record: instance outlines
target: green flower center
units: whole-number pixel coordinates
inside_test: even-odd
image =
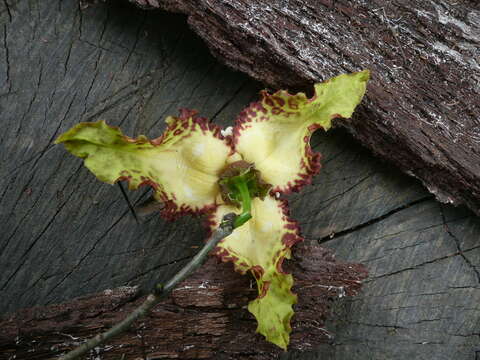
[[[242,160],[229,164],[222,173],[218,182],[220,187],[222,198],[228,204],[235,205],[243,210],[236,218],[234,222],[234,227],[236,228],[242,225],[252,218],[251,211],[251,203],[253,198],[258,197],[262,199],[267,195],[272,185],[266,183],[261,179],[260,172],[254,168],[254,165]]]

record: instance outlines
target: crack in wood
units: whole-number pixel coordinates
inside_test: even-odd
[[[464,252],[461,247],[461,242],[450,229],[448,225],[448,222],[446,221],[444,212],[443,207],[441,204],[439,204],[441,217],[442,217],[443,225],[445,230],[455,243],[458,253],[462,258],[468,266],[475,274],[478,283],[480,284],[480,272],[467,256],[465,256]]]
[[[347,229],[325,236],[317,240],[319,244],[323,244],[334,239],[347,235],[351,233],[372,225],[376,224],[401,211],[433,199],[433,196],[427,196],[411,202],[392,210],[387,213],[376,218],[370,220],[364,223],[359,224]]]

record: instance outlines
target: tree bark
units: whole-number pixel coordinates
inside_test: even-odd
[[[465,204],[478,215],[480,211],[480,14],[479,2],[466,0],[455,1],[439,0],[428,1],[412,0],[397,2],[346,0],[253,0],[130,0],[144,7],[153,7],[186,14],[193,30],[204,39],[213,54],[224,63],[247,74],[275,88],[305,89],[311,84],[343,72],[349,72],[369,68],[374,76],[369,84],[367,98],[353,121],[340,121],[342,125],[376,154],[392,162],[405,172],[418,178],[440,201],[456,205]]]
[[[123,355],[130,359],[141,357],[151,359],[271,359],[282,352],[255,332],[255,321],[246,309],[247,302],[256,296],[257,291],[252,278],[236,274],[231,268],[231,264],[218,264],[216,259],[211,258],[204,266],[172,292],[171,298],[164,300],[149,315],[138,321],[132,329],[109,342],[96,348],[93,355],[101,355],[102,359],[118,359]],[[17,359],[49,359],[77,346],[86,340],[118,322],[145,300],[139,296],[136,288],[124,287],[81,298],[63,304],[32,308],[19,311],[0,321],[0,359],[11,359],[15,354]],[[295,291],[299,297],[293,324],[293,332],[291,336],[291,349],[309,350],[321,343],[328,342],[333,336],[323,327],[333,299],[356,295],[367,273],[362,265],[336,262],[331,251],[317,246],[299,245],[296,250],[297,259],[287,265],[296,277]]]

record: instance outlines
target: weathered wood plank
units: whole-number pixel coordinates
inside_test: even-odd
[[[368,88],[367,101],[354,122],[341,122],[344,126],[375,153],[391,161],[405,172],[422,180],[426,187],[441,201],[456,204],[465,204],[480,215],[480,86],[480,62],[479,58],[480,38],[480,7],[478,2],[467,0],[456,1],[438,0],[431,1],[413,0],[404,1],[298,0],[287,1],[241,0],[130,0],[138,4],[187,14],[189,23],[193,30],[203,38],[213,54],[224,63],[274,87],[301,87],[343,72],[357,71],[365,68],[372,69],[373,76]]]
[[[153,215],[137,226],[117,189],[97,182],[81,164],[51,143],[56,136],[79,121],[91,121],[102,118],[125,129],[128,134],[156,136],[162,132],[164,116],[176,113],[179,107],[196,108],[222,125],[231,124],[239,110],[255,97],[259,85],[218,65],[209,55],[201,43],[185,29],[184,18],[158,12],[146,13],[120,3],[100,3],[81,12],[76,2],[9,1],[0,3],[3,45],[0,49],[0,105],[4,127],[0,137],[0,249],[1,312],[6,313],[25,307],[57,303],[78,296],[126,285],[149,288],[153,279],[170,276],[197,249],[204,233],[197,219],[185,219],[170,224]],[[474,356],[480,316],[478,304],[479,284],[475,277],[480,265],[478,249],[479,225],[471,213],[445,206],[443,218],[439,206],[418,183],[375,159],[346,133],[338,130],[327,134],[316,133],[311,142],[323,153],[323,167],[313,186],[290,198],[293,217],[301,222],[304,235],[310,243],[320,242],[337,250],[339,259],[367,262],[373,275],[362,296],[338,309],[338,320],[330,325],[336,335],[334,345],[322,345],[316,353],[287,356],[304,360],[326,354],[338,359],[351,359],[352,352],[360,359],[382,358],[403,359],[402,345],[407,344],[408,355],[414,358],[451,358],[470,359]],[[399,331],[382,332],[398,320]],[[140,201],[148,195],[131,193],[133,201]],[[431,320],[430,315],[450,320]],[[429,344],[414,344],[417,338]]]
[[[177,359],[208,358],[248,359],[254,357],[258,359],[270,359],[281,353],[280,349],[264,340],[262,336],[254,335],[256,323],[253,317],[246,309],[248,301],[256,297],[257,290],[252,284],[253,279],[234,273],[231,264],[218,264],[216,259],[211,259],[202,268],[173,291],[171,297],[161,303],[145,318],[138,321],[129,332],[92,351],[103,359],[117,359],[123,355],[133,359],[147,354],[149,358]],[[49,359],[66,351],[114,323],[118,322],[145,299],[136,297],[137,291],[133,288],[120,288],[63,304],[27,309],[0,321],[0,359],[7,359],[15,356],[22,359]],[[298,260],[289,263],[288,267],[297,280],[294,291],[299,295],[299,303],[295,306],[297,314],[292,324],[291,348],[305,350],[312,348],[331,339],[323,327],[325,319],[329,313],[332,300],[336,298],[355,295],[367,274],[361,265],[336,262],[332,252],[318,246],[306,246],[302,243],[297,250]]]
[[[58,1],[55,5],[30,1],[10,3],[11,23],[6,12],[2,12],[6,42],[10,64],[9,77],[5,78],[5,61],[2,65],[0,84],[10,83],[11,90],[0,99],[4,127],[1,135],[1,198],[0,221],[2,225],[1,247],[2,251],[1,292],[10,295],[1,302],[1,312],[10,311],[21,307],[51,303],[107,288],[154,278],[162,267],[167,277],[181,265],[174,263],[193,254],[204,233],[199,220],[186,218],[174,223],[167,223],[156,216],[138,227],[130,215],[118,188],[101,184],[83,167],[82,162],[71,157],[60,147],[51,146],[55,137],[78,122],[105,119],[111,124],[120,125],[132,136],[144,133],[150,136],[159,136],[163,130],[163,120],[167,114],[177,114],[179,107],[199,108],[205,116],[230,121],[255,92],[255,85],[243,76],[229,72],[212,60],[200,42],[191,36],[178,17],[165,15],[160,19],[121,5],[102,5],[102,11],[80,11],[75,1]],[[140,191],[131,198],[136,201],[143,195]],[[169,34],[163,38],[151,35],[158,33]]]
[[[334,249],[339,257],[363,262],[371,272],[362,296],[354,299],[338,311],[330,328],[336,335],[335,344],[329,348],[321,348],[318,354],[320,358],[327,355],[334,359],[346,359],[353,354],[359,359],[399,359],[403,358],[426,359],[477,359],[480,353],[480,246],[479,242],[480,220],[467,211],[460,211],[433,201],[427,201],[397,212],[378,222],[323,243]]]
[[[82,12],[72,3],[58,2],[60,8],[21,1],[16,7],[11,7],[12,21],[6,28],[9,56],[12,62],[25,64],[11,72],[12,92],[1,99],[6,126],[2,143],[2,190],[1,221],[4,229],[2,263],[6,270],[2,272],[1,287],[10,296],[1,305],[3,311],[10,311],[21,307],[51,303],[107,288],[128,284],[149,283],[163,267],[167,277],[181,265],[173,262],[191,255],[203,232],[198,220],[184,219],[174,223],[167,223],[155,216],[140,226],[136,225],[117,188],[101,184],[83,167],[82,162],[69,156],[62,148],[51,145],[56,136],[78,122],[103,118],[115,125],[120,125],[132,136],[144,133],[154,137],[162,133],[164,116],[177,113],[179,107],[197,108],[220,124],[231,124],[239,110],[255,97],[256,85],[241,75],[228,72],[210,57],[200,42],[184,29],[181,18],[165,14],[147,14],[122,5],[100,5]],[[411,183],[402,197],[378,197],[371,211],[352,209],[351,219],[343,225],[338,223],[335,231],[381,215],[397,207],[426,196],[420,188]],[[351,172],[340,177],[333,176],[315,195],[325,199],[342,193],[377,166],[365,153],[359,165],[348,166]],[[327,163],[329,153],[341,153],[344,148],[339,134],[324,151]],[[374,176],[355,188],[368,197],[378,181]],[[26,48],[22,39],[35,37],[35,49]],[[397,192],[406,185],[402,182],[391,184],[390,191]],[[313,204],[305,208],[305,216],[316,211]],[[31,11],[43,15],[32,20]],[[357,145],[352,152],[362,152]],[[132,194],[135,201],[142,195]],[[354,214],[362,214],[357,222]],[[315,136],[314,142],[324,141]],[[350,161],[348,156],[338,160]],[[20,71],[30,67],[30,72]]]

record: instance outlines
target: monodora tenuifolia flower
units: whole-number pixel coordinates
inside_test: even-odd
[[[63,143],[68,151],[85,160],[85,164],[101,181],[112,184],[121,180],[127,181],[131,190],[143,185],[151,185],[157,200],[164,203],[163,217],[171,218],[185,214],[206,214],[210,231],[218,227],[223,215],[232,212],[238,214],[233,233],[220,242],[215,254],[225,261],[231,261],[239,273],[251,272],[257,281],[258,297],[249,304],[248,309],[256,317],[258,324],[257,331],[265,336],[267,340],[285,349],[289,343],[290,321],[293,314],[292,305],[296,303],[296,295],[292,293],[293,277],[282,270],[282,262],[291,255],[291,247],[301,239],[297,224],[289,218],[286,202],[277,196],[300,190],[320,170],[320,155],[312,151],[309,143],[311,135],[316,129],[329,130],[335,117],[349,118],[365,93],[369,72],[363,72],[342,75],[315,85],[313,98],[309,98],[303,93],[292,95],[285,91],[279,91],[274,94],[262,92],[260,101],[252,104],[241,112],[231,133],[225,132],[190,110],[181,110],[180,117],[167,117],[168,127],[161,137],[151,140],[143,136],[134,139],[126,136],[117,128],[108,126],[105,122],[81,123],[59,137],[56,142]]]

